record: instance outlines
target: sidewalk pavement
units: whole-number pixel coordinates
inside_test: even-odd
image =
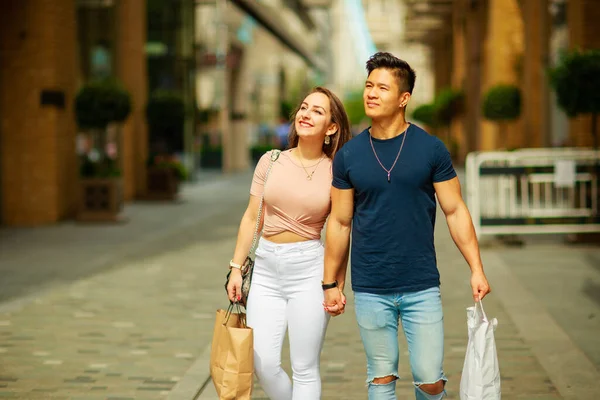
[[[553,318],[528,287],[504,260],[511,260],[519,271],[546,257],[546,268],[558,271],[569,271],[583,256],[600,257],[600,249],[553,244],[555,251],[544,258],[543,253],[549,251],[547,244],[537,244],[535,239],[528,247],[517,249],[495,247],[482,249],[482,255],[487,273],[493,287],[493,293],[484,300],[485,309],[489,318],[497,317],[499,324],[495,335],[502,378],[502,399],[595,399],[600,375],[597,364],[591,363],[589,354],[584,354]],[[436,231],[436,245],[442,284],[442,293],[445,316],[445,359],[444,368],[449,380],[447,387],[448,399],[459,399],[459,386],[466,348],[466,307],[472,305],[468,267],[452,241],[442,215],[439,213]],[[347,312],[342,316],[331,319],[321,360],[323,388],[323,399],[366,399],[365,372],[366,361],[354,315],[353,299],[351,293],[348,297]],[[401,350],[400,380],[397,387],[397,398],[402,399],[414,398],[405,337],[400,337],[399,342]],[[582,342],[589,348],[597,351],[600,340],[596,325],[583,327],[578,331]],[[203,400],[218,400],[210,381],[198,399]],[[266,396],[257,383],[253,398],[257,400],[267,400]],[[560,285],[560,276],[558,282],[539,271],[540,275],[537,279]],[[290,374],[289,352],[284,352],[284,367]],[[568,308],[569,297],[562,296],[563,310]],[[570,317],[572,324],[578,319]],[[552,259],[559,252],[561,257]],[[596,310],[600,310],[599,304],[595,304]],[[598,283],[597,276],[592,279]]]
[[[9,301],[21,302],[30,295],[38,296],[41,290],[48,290],[58,285],[65,284],[94,275],[113,265],[159,254],[170,249],[181,248],[199,241],[203,232],[199,225],[208,218],[227,213],[232,209],[237,210],[247,202],[251,176],[249,172],[227,175],[212,171],[199,174],[196,182],[185,184],[179,199],[174,202],[148,202],[140,201],[127,204],[123,213],[128,222],[121,224],[88,224],[66,221],[58,224],[33,228],[0,228],[0,304]]]
[[[208,374],[208,359],[215,309],[227,306],[223,288],[225,269],[235,242],[237,227],[246,204],[250,175],[241,174],[206,186],[194,185],[184,190],[182,203],[172,206],[146,204],[129,206],[137,215],[127,224],[109,228],[71,225],[22,231],[1,235],[0,271],[10,271],[10,282],[27,283],[27,279],[14,271],[51,269],[59,276],[58,283],[39,282],[16,292],[0,306],[0,397],[23,399],[216,399]],[[484,263],[494,291],[484,302],[488,316],[499,318],[496,334],[502,378],[502,399],[593,399],[600,374],[594,349],[600,344],[596,329],[600,307],[589,294],[600,282],[593,263],[600,258],[600,249],[534,242],[520,249],[494,247],[483,249]],[[443,218],[437,219],[436,242],[442,281],[446,336],[445,370],[449,380],[447,388],[450,399],[457,399],[466,342],[466,307],[471,305],[468,268],[448,234]],[[353,298],[348,290],[348,313],[331,320],[322,357],[323,399],[366,399],[364,354],[353,312]],[[398,398],[414,398],[404,341],[401,337],[401,362]],[[253,399],[266,399],[258,384]],[[289,352],[284,351],[284,367],[289,371]],[[69,271],[82,267],[86,273],[69,275]],[[83,266],[96,261],[94,269]],[[588,285],[581,289],[582,278]]]

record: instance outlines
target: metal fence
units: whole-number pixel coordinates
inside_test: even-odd
[[[466,161],[466,180],[467,202],[478,237],[485,235],[561,233],[600,232],[598,157],[600,157],[600,151],[577,148],[542,148],[500,152],[473,152],[468,155]]]

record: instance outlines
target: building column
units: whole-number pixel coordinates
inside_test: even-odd
[[[132,100],[132,112],[122,128],[122,148],[121,152],[123,172],[124,198],[130,200],[145,193],[146,189],[146,163],[148,155],[148,139],[145,109],[148,99],[148,82],[145,49],[147,27],[146,22],[146,0],[128,0],[117,2],[116,45],[116,54],[117,76],[131,94]]]
[[[600,8],[597,0],[569,0],[567,3],[567,21],[569,32],[569,43],[571,49],[596,49],[600,48],[600,24],[597,23],[600,19]],[[593,146],[593,141],[591,130],[591,116],[585,115],[570,119],[569,128],[569,141],[571,146]]]
[[[523,57],[523,88],[522,92],[523,108],[523,126],[524,146],[529,147],[541,147],[550,145],[549,113],[548,112],[549,86],[546,72],[548,67],[549,47],[549,21],[548,0],[531,0],[522,2],[523,19],[527,22],[524,25],[525,51]]]
[[[0,67],[0,159],[2,206],[2,222],[7,225],[20,226],[30,226],[52,223],[74,214],[77,202],[77,167],[75,149],[75,122],[73,112],[73,104],[77,80],[76,10],[74,1],[32,0],[24,1],[10,0],[2,4],[0,14],[0,49],[2,56]]]
[[[524,57],[523,28],[523,21],[517,0],[488,0],[487,25],[485,34],[483,67],[482,74],[482,100],[487,90],[498,84],[513,84],[520,86],[519,68],[519,58]],[[501,130],[497,124],[486,120],[482,118],[481,125],[480,150],[495,150],[505,145],[509,147],[523,147],[523,137],[521,125],[518,121],[506,125],[507,129]],[[481,101],[477,106],[481,109]]]
[[[445,31],[440,33],[440,35],[436,40],[432,47],[433,51],[434,70],[435,78],[435,94],[439,93],[443,89],[448,88],[451,84],[451,74],[453,62],[452,45],[452,37],[450,33]]]
[[[466,18],[465,11],[465,5],[463,0],[455,0],[453,4],[452,21],[452,53],[451,84],[454,89],[462,91],[464,97],[467,58],[466,53],[465,22]],[[465,112],[463,114],[455,117],[451,123],[451,139],[457,143],[458,154],[454,155],[463,162],[469,150],[468,148],[465,130]]]
[[[487,27],[487,2],[481,2],[474,3],[470,2],[465,2],[463,10],[465,14],[465,63],[466,67],[464,88],[465,92],[465,117],[466,143],[467,152],[478,151],[481,147],[480,122],[482,117],[481,108],[483,73],[482,63],[484,59],[483,49],[484,45],[484,40]]]
[[[233,156],[231,168],[235,171],[242,171],[247,169],[250,165],[249,158],[249,130],[251,129],[249,121],[249,116],[251,107],[250,100],[250,94],[252,87],[251,71],[248,65],[247,54],[243,49],[235,48],[231,50],[235,60],[235,65],[231,72],[231,77],[230,96],[232,107],[232,113],[233,117],[231,123],[232,138],[231,145],[231,151]]]

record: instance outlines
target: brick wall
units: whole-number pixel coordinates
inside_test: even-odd
[[[75,130],[72,108],[76,77],[75,1],[34,0],[22,1],[10,0],[0,5],[0,89],[0,159],[2,206],[2,223],[9,225],[36,225],[54,222],[72,213],[75,202],[74,198],[76,177],[74,140]],[[65,108],[40,105],[40,96],[43,89],[55,90],[64,93]]]

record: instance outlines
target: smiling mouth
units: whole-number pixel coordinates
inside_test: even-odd
[[[367,102],[367,106],[370,107],[374,107],[378,106],[378,104],[369,102]]]
[[[301,121],[299,123],[300,126],[305,127],[312,127],[312,125],[308,123]]]

